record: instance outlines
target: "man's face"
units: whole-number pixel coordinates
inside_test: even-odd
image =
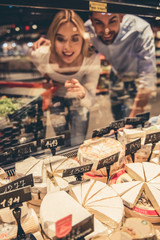
[[[96,33],[103,43],[107,45],[112,44],[118,33],[120,28],[120,24],[122,20],[123,15],[119,14],[103,13],[99,13],[93,12],[91,18],[93,26],[94,26],[95,30]]]

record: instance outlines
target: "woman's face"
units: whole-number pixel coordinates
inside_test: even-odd
[[[56,34],[55,41],[55,50],[62,64],[74,64],[74,63],[77,59],[80,56],[83,42],[83,40],[77,28],[73,23],[69,22],[68,22],[61,25]]]

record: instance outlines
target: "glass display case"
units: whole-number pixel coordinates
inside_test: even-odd
[[[17,160],[26,156],[44,152],[42,145],[45,139],[49,139],[58,136],[59,145],[56,150],[57,152],[75,149],[86,139],[92,138],[94,130],[104,128],[110,125],[112,121],[116,120],[111,110],[112,103],[110,99],[110,75],[112,71],[111,57],[108,61],[104,55],[102,50],[100,53],[92,41],[89,46],[95,53],[100,62],[98,74],[91,59],[92,67],[89,83],[84,82],[88,94],[94,95],[89,107],[88,105],[90,100],[83,101],[82,96],[78,95],[74,96],[72,88],[69,98],[64,98],[64,92],[57,94],[61,86],[63,89],[67,74],[74,76],[75,72],[62,72],[60,84],[54,78],[57,73],[51,74],[46,74],[45,68],[51,68],[50,64],[40,67],[34,58],[33,49],[34,43],[41,37],[48,39],[48,29],[54,17],[60,10],[71,9],[75,11],[81,18],[84,23],[90,18],[93,12],[108,14],[114,13],[123,15],[132,14],[140,17],[149,23],[154,33],[157,58],[156,68],[157,79],[159,75],[158,41],[160,28],[159,13],[159,1],[82,1],[35,1],[4,1],[0,0],[0,85],[0,121],[1,127],[0,134],[0,150],[1,152],[0,165],[3,166]],[[152,117],[160,114],[158,104],[159,94],[158,80],[156,80],[156,87],[152,93],[149,102],[143,110],[143,112],[149,111]],[[26,146],[23,150],[17,150],[20,145]],[[66,52],[66,59],[68,53],[68,60],[71,52]],[[84,75],[89,74],[85,69]],[[39,54],[38,61],[42,59]],[[127,98],[127,102],[130,102],[130,98]]]

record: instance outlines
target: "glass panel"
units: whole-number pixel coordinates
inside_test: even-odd
[[[63,148],[79,145],[86,139],[91,138],[94,129],[107,127],[113,121],[147,111],[151,111],[151,117],[159,114],[158,100],[159,96],[158,80],[160,73],[159,65],[160,47],[159,21],[152,18],[147,18],[141,17],[141,20],[135,16],[122,15],[103,13],[74,12],[70,10],[62,11],[50,9],[37,9],[18,7],[1,7],[0,22],[0,97],[1,139],[0,143],[1,153],[10,147],[36,140],[39,145],[42,139],[64,134],[65,140]],[[156,62],[154,53],[156,49]],[[155,35],[152,37],[152,30]],[[85,21],[86,32],[84,29]]]

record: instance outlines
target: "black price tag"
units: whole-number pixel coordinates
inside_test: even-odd
[[[160,141],[160,132],[156,132],[156,133],[147,134],[145,140],[145,144],[154,143],[158,143],[156,142]]]
[[[24,177],[20,178],[5,185],[1,187],[0,188],[0,193],[4,193],[18,189],[28,186],[32,186],[30,187],[34,186],[33,177],[33,175],[31,174],[29,175],[28,175]]]
[[[132,118],[128,118],[124,119],[126,120],[126,125],[134,125],[135,126],[143,123],[142,118],[138,117],[134,117]]]
[[[118,130],[119,128],[123,128],[125,125],[125,120],[123,119],[121,120],[115,121],[110,124],[110,129]]]
[[[31,199],[31,190],[30,186],[27,186],[27,187],[16,190],[15,190],[5,193],[0,194],[0,209],[13,206],[16,204],[18,204],[23,202],[30,201]]]
[[[108,127],[100,129],[94,130],[92,136],[92,138],[96,137],[100,137],[104,136],[104,135],[109,133],[110,132],[110,128],[108,125]]]
[[[16,146],[17,147],[12,148],[14,156],[17,158],[18,157],[22,157],[28,155],[37,151],[36,143],[35,142],[31,142],[29,143],[28,143]]]
[[[68,240],[72,239],[77,240],[83,239],[84,237],[94,231],[94,218],[92,214],[91,216],[90,216],[82,221],[73,226],[69,234],[63,238],[60,239],[62,240]],[[56,236],[52,238],[54,239],[52,240],[58,240],[59,238],[58,239]]]
[[[145,112],[147,113],[137,114],[136,117],[140,117],[144,123],[145,122],[148,121],[150,117],[150,112]]]
[[[56,147],[64,145],[64,137],[65,139],[64,135],[59,135],[61,136],[52,137],[54,138],[43,139],[41,143],[42,150],[43,149],[52,148],[56,148]]]
[[[110,156],[99,161],[97,168],[97,170],[104,167],[108,167],[109,166],[115,162],[117,162],[119,157],[120,152],[117,152],[117,153]]]
[[[141,147],[141,139],[140,138],[136,140],[127,144],[126,143],[125,150],[125,156],[130,155],[128,154],[132,154],[139,150]]]
[[[73,168],[71,168],[63,170],[63,174],[62,177],[66,177],[74,175],[83,174],[83,173],[91,171],[93,164],[94,163],[90,164],[89,164]]]

